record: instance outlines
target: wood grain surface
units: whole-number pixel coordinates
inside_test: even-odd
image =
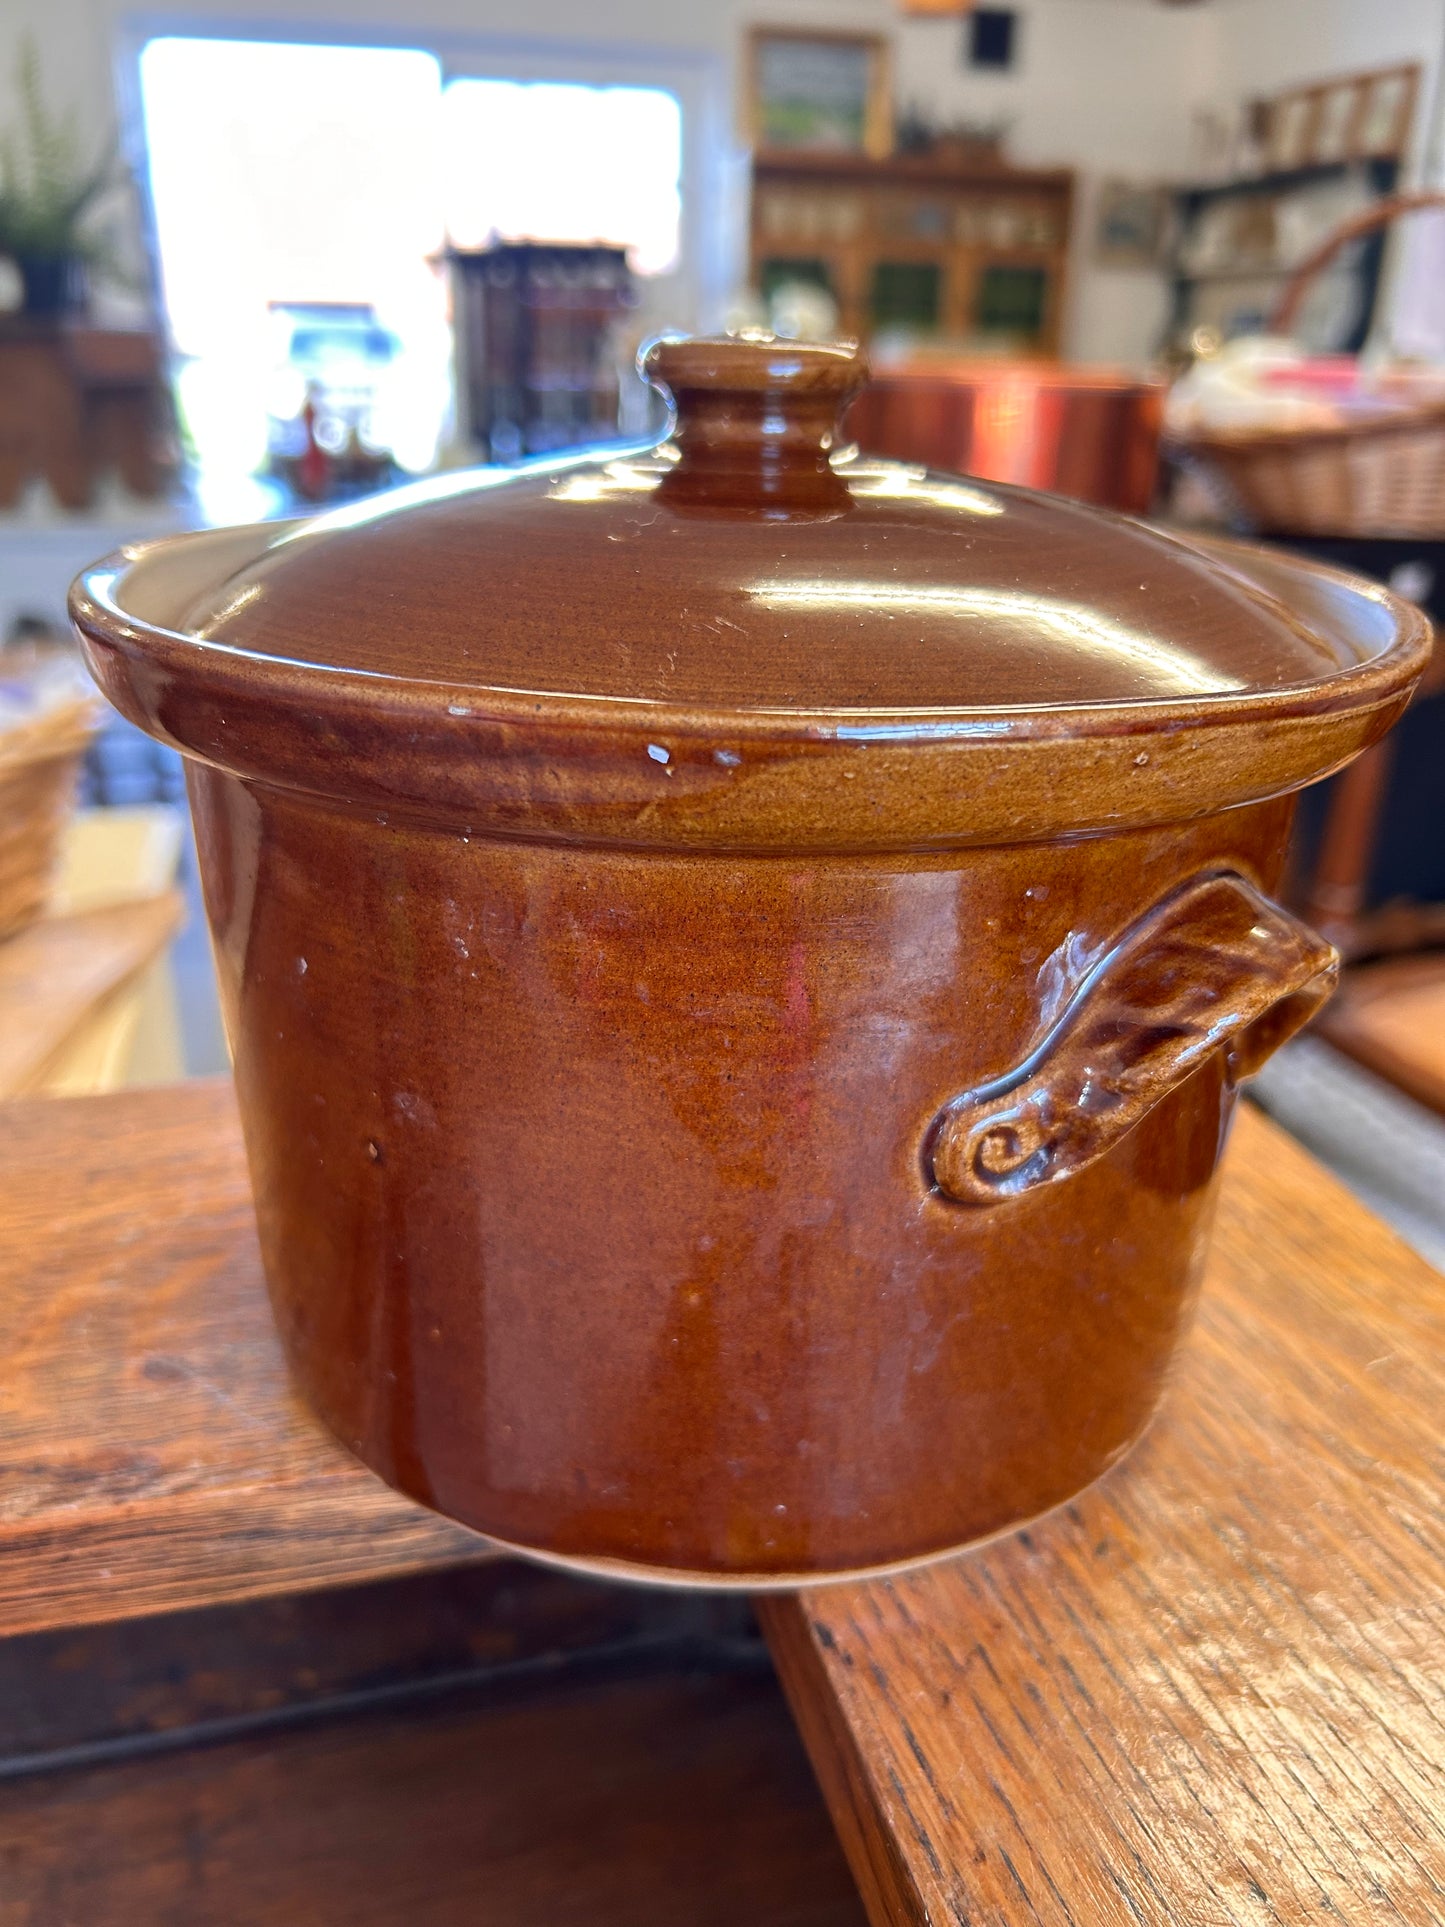
[[[95,1098],[28,1101],[0,1106],[0,1635],[327,1584],[491,1556],[488,1543],[395,1495],[352,1459],[305,1411],[288,1386],[262,1281],[249,1190],[231,1086],[227,1080]]]
[[[564,1668],[635,1661],[648,1664],[767,1667],[766,1652],[746,1595],[608,1584],[510,1557],[481,1563],[0,1639],[0,1786],[37,1772],[126,1760],[156,1748],[236,1737],[333,1714],[452,1694],[489,1682],[546,1681]]]
[[[1337,999],[1328,1007],[1319,1027],[1321,1035],[1343,1052],[1439,1114],[1445,1115],[1445,958],[1437,951],[1423,955],[1387,959],[1358,966],[1347,973]]]
[[[493,1684],[459,1683],[359,1709],[354,1705],[222,1740],[213,1733],[175,1734],[120,1761],[0,1778],[0,1927],[472,1927],[862,1927],[863,1913],[780,1693],[764,1661],[690,1663],[667,1654],[602,1667],[593,1662]]]
[[[1076,1503],[980,1551],[889,1582],[839,1586],[762,1604],[771,1645],[874,1922],[1074,1927],[1267,1927],[1273,1923],[1435,1924],[1445,1920],[1445,1282],[1265,1119],[1245,1110],[1230,1150],[1198,1323],[1160,1417],[1136,1453]]]
[[[774,1652],[874,1922],[1075,1923],[1082,1927],[1445,1921],[1445,1535],[1439,1418],[1445,1386],[1445,1284],[1274,1128],[1246,1111],[1231,1147],[1200,1318],[1161,1418],[1136,1454],[1076,1504],[982,1551],[891,1582],[836,1587],[764,1604]],[[260,1280],[230,1089],[205,1085],[114,1098],[5,1106],[0,1120],[0,1630],[60,1626],[485,1557],[485,1544],[394,1497],[318,1431],[286,1390]],[[150,1762],[132,1810],[86,1808],[83,1787],[26,1808],[24,1839],[104,1837],[127,1917],[86,1896],[75,1919],[288,1918],[242,1847],[230,1858],[242,1912],[156,1912],[147,1867],[182,1868],[185,1827],[220,1839],[237,1801],[290,1838],[273,1755],[257,1739],[221,1750],[212,1792],[174,1764]],[[397,1736],[363,1760],[334,1737],[309,1737],[301,1787],[372,1785]],[[416,1741],[420,1787],[448,1784],[473,1740]],[[369,1866],[351,1815],[330,1808],[346,1865]],[[611,1744],[604,1719],[585,1746]]]
[[[152,897],[41,919],[0,945],[0,1099],[36,1090],[67,1043],[98,1009],[128,988],[163,949],[181,922],[184,903],[177,892],[166,891]]]

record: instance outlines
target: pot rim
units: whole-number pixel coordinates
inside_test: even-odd
[[[1346,636],[1323,621],[1330,593],[1377,604],[1391,631],[1380,650],[1317,680],[1260,690],[1087,705],[901,710],[744,710],[439,682],[295,660],[190,635],[175,624],[216,579],[215,561],[229,561],[221,579],[250,564],[298,525],[293,520],[158,539],[124,548],[86,570],[72,587],[69,606],[99,684],[124,715],[187,754],[243,777],[366,809],[393,810],[488,832],[565,840],[720,849],[922,850],[1096,832],[1192,818],[1285,793],[1327,775],[1384,733],[1405,706],[1429,659],[1433,631],[1427,615],[1380,586],[1323,564],[1225,538],[1166,538],[1207,557],[1276,602],[1282,588],[1321,590],[1310,623],[1344,652]],[[165,610],[156,583],[145,582],[157,560],[191,563]]]
[[[1356,598],[1376,602],[1395,618],[1396,634],[1388,647],[1324,677],[1257,690],[1079,705],[1056,703],[964,707],[770,710],[663,704],[644,698],[591,695],[434,680],[321,664],[208,639],[127,612],[121,593],[125,580],[163,551],[169,557],[182,543],[199,546],[265,535],[251,559],[257,559],[307,519],[294,519],[152,538],[112,553],[81,573],[69,592],[72,620],[90,640],[122,648],[144,645],[155,659],[221,676],[234,664],[266,663],[278,696],[287,684],[331,699],[340,694],[383,711],[420,699],[428,704],[455,697],[468,716],[534,726],[541,711],[543,728],[564,721],[569,730],[612,730],[622,717],[659,722],[675,735],[729,738],[738,734],[773,742],[937,741],[941,738],[1026,739],[1149,733],[1190,720],[1226,727],[1279,716],[1319,713],[1342,707],[1365,707],[1394,694],[1403,680],[1421,675],[1429,659],[1434,630],[1427,614],[1373,582],[1330,565],[1225,536],[1184,539],[1170,530],[1150,529],[1186,549],[1198,550],[1271,596],[1273,591],[1241,565],[1248,559],[1269,572],[1328,580]]]

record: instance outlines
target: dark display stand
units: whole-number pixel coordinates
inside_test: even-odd
[[[461,427],[486,461],[508,463],[550,451],[619,438],[617,326],[636,301],[625,249],[609,247],[509,244],[450,254],[454,277]]]

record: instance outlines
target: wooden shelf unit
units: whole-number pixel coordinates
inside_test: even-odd
[[[803,153],[754,157],[751,225],[752,280],[765,298],[785,279],[825,284],[839,305],[839,331],[865,340],[891,325],[953,341],[997,340],[1015,350],[1055,356],[1059,353],[1073,197],[1073,175],[1065,170],[1029,171],[923,157],[820,156]]]
[[[1335,160],[1222,181],[1186,185],[1175,190],[1175,234],[1168,267],[1172,304],[1164,340],[1183,343],[1198,326],[1220,327],[1227,335],[1261,327],[1301,254],[1300,246],[1285,254],[1276,227],[1284,211],[1307,204],[1312,195],[1357,177],[1370,198],[1384,198],[1396,189],[1400,164],[1392,157]],[[1358,352],[1372,325],[1384,258],[1385,235],[1367,236],[1333,273],[1355,289],[1352,317],[1340,339],[1328,345],[1338,352]],[[1200,227],[1222,209],[1228,209],[1240,235],[1254,237],[1234,258],[1196,265]]]

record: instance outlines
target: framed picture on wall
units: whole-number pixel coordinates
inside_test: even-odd
[[[1157,264],[1162,251],[1171,198],[1166,189],[1156,185],[1141,185],[1125,181],[1107,180],[1099,188],[1093,253],[1096,264],[1109,267],[1148,267]]]
[[[769,154],[812,152],[823,154],[856,153],[878,158],[892,151],[892,116],[889,44],[884,37],[758,27],[749,36],[748,132],[755,150]]]

